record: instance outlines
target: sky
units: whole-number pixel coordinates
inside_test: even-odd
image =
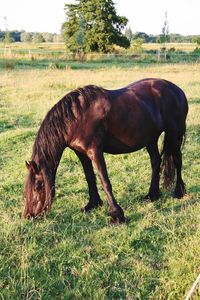
[[[120,0],[114,0],[118,14],[127,17],[129,21],[128,26],[130,26],[133,32],[140,31],[149,34],[160,34],[164,21],[165,12],[167,11],[168,15],[169,29],[170,33],[179,33],[183,35],[190,35],[200,34],[200,0]],[[62,24],[65,20],[64,4],[74,2],[69,0],[0,0],[0,30],[24,30],[28,32],[46,32],[59,33]]]

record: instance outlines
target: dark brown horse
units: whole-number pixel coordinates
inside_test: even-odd
[[[182,161],[181,147],[186,129],[185,121],[188,109],[187,100],[183,91],[177,86],[170,82],[160,79],[144,79],[117,90],[108,90],[91,85],[72,91],[65,96],[48,112],[39,129],[33,148],[31,161],[25,163],[29,171],[25,186],[25,203],[24,218],[37,217],[50,210],[55,192],[55,182],[56,172],[64,149],[68,147],[76,153],[82,164],[89,190],[89,203],[84,207],[84,211],[89,211],[103,204],[97,189],[93,166],[95,167],[100,177],[103,188],[107,196],[109,204],[109,212],[113,222],[125,222],[124,212],[117,202],[112,192],[112,187],[107,172],[103,152],[114,154],[129,153],[145,147],[150,155],[152,175],[149,191],[145,198],[153,201],[159,198],[160,194],[159,185],[161,158],[164,171],[165,185],[169,185],[176,169],[176,181],[174,193],[174,197],[181,198],[185,193],[185,185],[181,177]],[[159,153],[157,142],[159,137],[164,130],[165,133],[163,151]]]

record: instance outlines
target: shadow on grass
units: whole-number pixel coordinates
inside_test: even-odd
[[[191,97],[193,98],[190,98],[189,105],[195,104],[199,105],[197,104],[200,104],[200,98],[195,97]]]
[[[188,190],[189,193],[200,193],[200,185],[193,185],[195,186],[190,186]]]
[[[3,132],[5,132],[9,130],[21,128],[30,128],[34,127],[38,125],[36,121],[34,119],[34,113],[30,113],[28,114],[20,115],[16,115],[15,118],[11,119],[12,120],[6,119],[0,120],[0,133]]]

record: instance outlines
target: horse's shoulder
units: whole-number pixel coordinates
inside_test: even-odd
[[[90,113],[91,113],[98,119],[104,119],[110,110],[111,108],[111,104],[108,97],[102,95],[98,97],[92,103],[90,107]]]

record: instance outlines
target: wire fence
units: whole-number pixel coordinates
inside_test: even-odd
[[[80,62],[89,61],[99,61],[106,62],[114,60],[122,61],[127,62],[129,61],[137,63],[143,62],[152,63],[168,63],[189,62],[200,63],[200,51],[195,52],[177,51],[172,52],[168,51],[163,52],[159,50],[145,50],[137,52],[102,54],[104,53],[90,53],[86,54],[82,53],[68,53],[63,50],[52,49],[54,50],[38,49],[18,49],[4,48],[0,48],[0,59],[19,59],[40,60],[44,59],[58,61],[82,61]]]

